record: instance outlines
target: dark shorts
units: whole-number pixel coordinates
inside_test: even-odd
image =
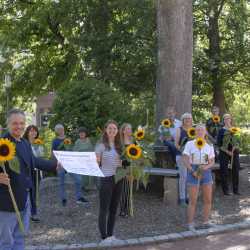
[[[208,184],[212,185],[213,183],[212,174],[211,169],[209,169],[204,171],[203,170],[203,174],[200,180],[200,185],[208,185]],[[199,185],[199,181],[198,178],[194,177],[190,171],[188,171],[187,180],[187,184],[190,185],[196,186]],[[192,169],[195,171],[197,170],[198,166],[199,165],[192,165]]]

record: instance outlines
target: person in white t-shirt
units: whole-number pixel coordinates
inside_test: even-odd
[[[188,226],[191,231],[195,230],[195,226],[193,222],[195,213],[197,200],[199,191],[199,185],[202,189],[204,207],[203,212],[203,223],[202,228],[207,228],[213,225],[209,221],[209,217],[211,209],[212,197],[212,186],[213,182],[212,177],[211,168],[214,164],[214,160],[215,156],[213,146],[208,144],[205,139],[206,132],[206,128],[204,124],[196,126],[196,139],[188,142],[185,146],[183,153],[183,159],[184,163],[188,170],[187,182],[189,194],[188,217]]]
[[[181,127],[182,123],[180,120],[176,119],[176,112],[174,107],[172,106],[168,106],[170,107],[167,107],[164,119],[169,119],[173,125],[169,128],[167,128],[162,125],[159,126],[158,131],[160,136],[159,137],[160,141],[166,146],[167,146],[172,157],[174,163],[176,160],[176,158],[177,150],[175,146],[175,142],[176,132],[177,128]]]

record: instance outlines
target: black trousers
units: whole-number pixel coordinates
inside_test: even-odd
[[[228,177],[228,165],[231,160],[231,157],[224,152],[222,151],[220,151],[219,156],[220,167],[221,183],[223,192],[225,193],[229,192]],[[235,151],[233,156],[232,175],[232,182],[233,192],[236,193],[238,192],[239,180],[239,171],[240,165],[239,156],[239,152],[237,151]]]
[[[41,180],[40,174],[40,170],[36,169],[32,169],[32,178],[33,186],[30,190],[29,194],[30,196],[31,208],[31,216],[33,216],[37,215],[37,210],[38,208],[37,209],[36,198],[36,193],[37,181],[36,174],[38,174],[38,188]]]
[[[104,239],[113,235],[116,214],[120,199],[122,188],[122,182],[115,183],[115,179],[114,176],[110,176],[112,177],[108,177],[100,178],[100,185],[99,196],[100,200],[99,219],[99,228],[101,235],[102,239]]]

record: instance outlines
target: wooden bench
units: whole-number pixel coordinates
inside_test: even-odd
[[[178,196],[179,198],[178,191],[178,185],[179,171],[176,169],[157,168],[151,167],[145,167],[144,170],[144,172],[150,175],[161,176],[163,176],[163,200],[165,203],[174,204],[178,205]]]

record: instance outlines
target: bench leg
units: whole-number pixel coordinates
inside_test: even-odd
[[[178,204],[178,179],[174,178],[164,177],[163,184],[164,189],[163,198],[163,202],[172,206],[177,206]]]

